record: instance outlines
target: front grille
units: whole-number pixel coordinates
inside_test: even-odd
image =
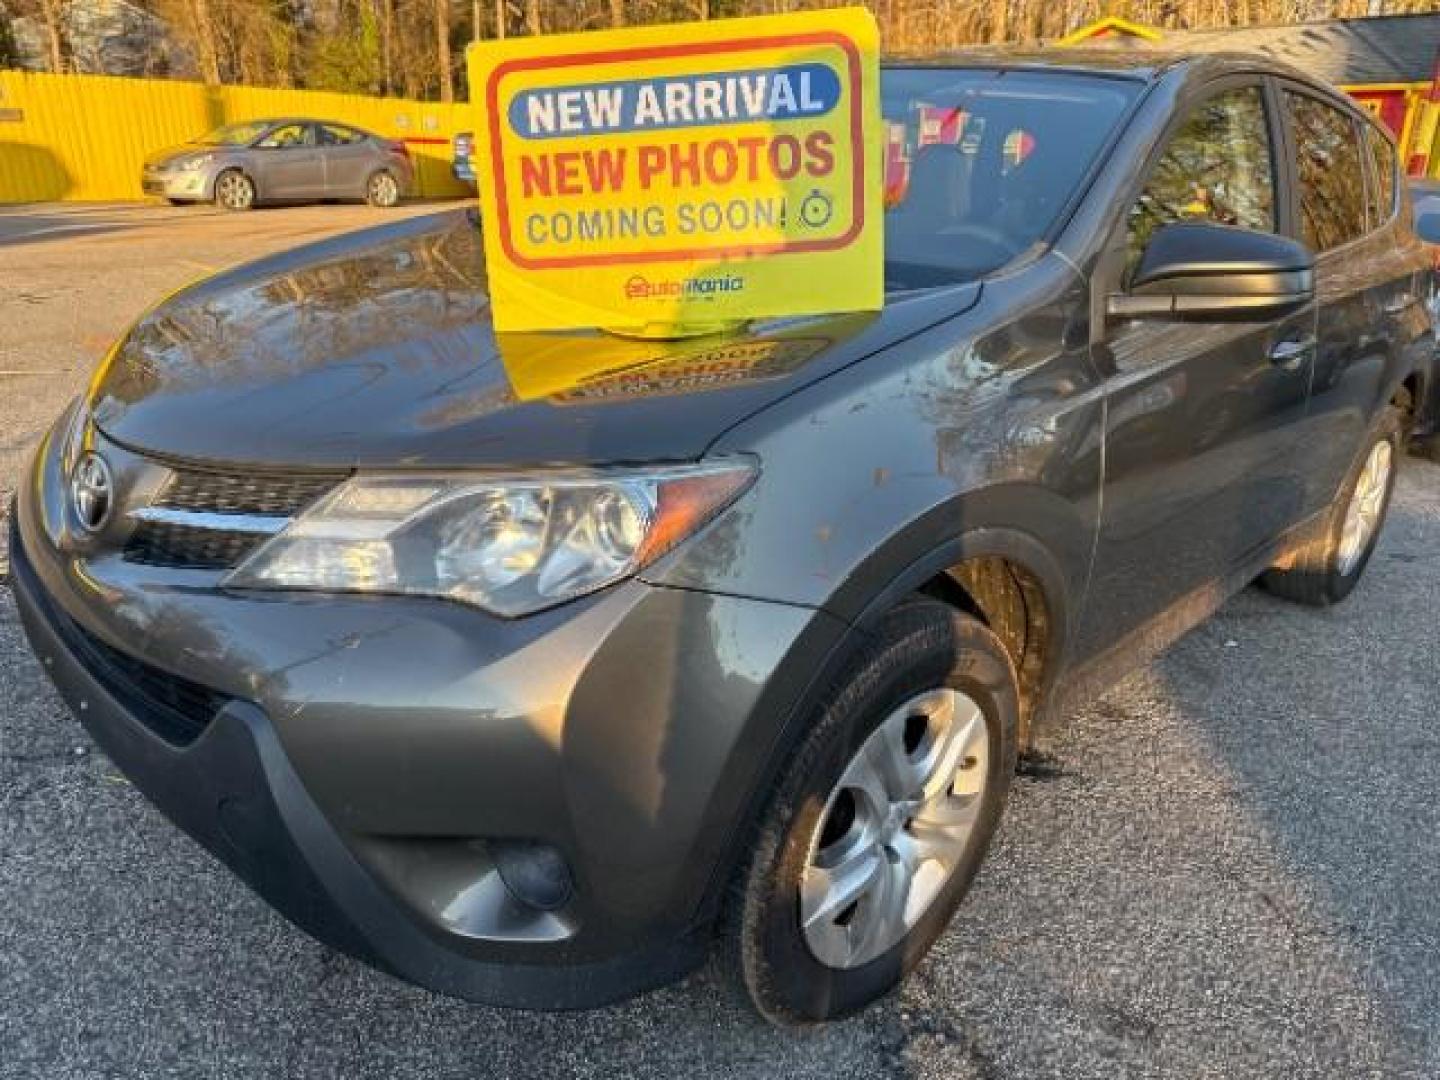
[[[24,579],[29,591],[54,631],[90,674],[135,717],[159,737],[176,746],[188,745],[201,735],[222,707],[236,699],[203,685],[170,673],[109,645],[68,616],[42,591],[13,525],[10,533],[12,562],[16,574]]]
[[[158,507],[170,507],[176,510],[194,510],[212,514],[265,514],[276,517],[293,517],[347,477],[343,472],[253,472],[242,477],[224,472],[211,472],[200,469],[178,469],[155,502]]]
[[[344,473],[269,474],[259,473],[240,475],[179,468],[155,501],[156,506],[202,512],[244,514],[293,517],[346,478]]]
[[[124,556],[130,562],[172,568],[219,570],[234,568],[270,535],[242,528],[224,528],[226,515],[235,516],[238,527],[241,515],[286,519],[293,518],[344,480],[346,473],[251,473],[244,475],[178,467],[152,504],[153,508],[213,516],[205,525],[173,521],[141,520],[125,543]]]
[[[194,527],[166,522],[140,522],[126,542],[124,558],[130,562],[162,567],[217,570],[231,568],[237,565],[267,538],[266,534]]]

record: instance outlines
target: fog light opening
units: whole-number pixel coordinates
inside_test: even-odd
[[[571,900],[574,892],[573,879],[564,855],[549,845],[523,840],[491,840],[488,845],[490,854],[506,888],[514,899],[540,911],[551,912],[561,909]]]

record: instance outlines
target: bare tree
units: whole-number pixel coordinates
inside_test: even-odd
[[[991,0],[991,16],[990,41],[994,43],[1002,43],[1009,40],[1008,0]]]
[[[536,34],[809,9],[844,2],[867,2],[879,21],[886,50],[951,49],[976,42],[1033,41],[1057,38],[1092,20],[1111,14],[1167,29],[1192,29],[1435,10],[1437,0],[722,0],[470,0],[467,15],[462,0],[130,0],[162,16],[201,78],[209,83],[244,82],[453,99],[463,74],[455,70],[455,24],[468,22],[470,40],[503,39],[515,33]],[[67,34],[72,0],[0,0],[13,15],[28,18],[40,31],[47,67],[58,72],[73,66]]]
[[[50,71],[60,75],[65,69],[66,57],[69,51],[64,22],[65,6],[62,0],[39,0],[39,12],[46,30],[47,60]]]
[[[454,101],[454,86],[450,45],[450,7],[449,0],[435,0],[434,13],[435,17],[436,51],[441,101],[448,103]]]
[[[383,94],[392,94],[394,87],[394,68],[393,53],[395,10],[394,0],[381,0],[381,61]]]
[[[208,84],[217,85],[223,82],[220,66],[220,60],[215,21],[212,16],[210,0],[187,0],[184,7],[185,23],[189,31],[189,36],[195,47],[196,56],[202,79]]]

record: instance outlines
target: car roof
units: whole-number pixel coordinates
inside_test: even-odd
[[[262,117],[244,121],[236,121],[236,123],[248,123],[263,124],[272,127],[287,124],[316,124],[343,127],[363,132],[366,130],[351,122],[326,118],[298,116],[284,116],[280,117],[266,118]]]
[[[1125,77],[1151,82],[1177,71],[1192,72],[1197,75],[1217,75],[1235,71],[1264,71],[1322,85],[1304,73],[1267,55],[1238,51],[1188,52],[1151,49],[1126,50],[1094,47],[1025,47],[982,46],[953,51],[887,55],[883,63],[891,67],[969,68],[974,67],[1048,71]]]
[[[887,67],[984,68],[1055,70],[1079,73],[1119,74],[1149,81],[1174,63],[1176,58],[1153,52],[1124,52],[1117,50],[1070,48],[976,46],[958,50],[887,54],[882,62]]]
[[[1344,92],[1306,72],[1266,54],[1240,51],[1185,52],[1146,49],[1124,50],[1090,47],[980,47],[960,51],[888,55],[883,62],[886,67],[982,68],[1021,71],[1048,71],[1129,79],[1153,83],[1167,77],[1195,80],[1258,72],[1278,76],[1301,83],[1384,131],[1383,125]]]

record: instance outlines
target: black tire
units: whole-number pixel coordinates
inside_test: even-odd
[[[220,208],[230,211],[241,212],[253,209],[257,194],[253,180],[240,169],[227,169],[216,178],[214,186],[214,202]]]
[[[171,198],[167,198],[166,201],[170,206],[179,208],[191,205],[191,200]]]
[[[1406,440],[1406,413],[1390,405],[1382,413],[1362,445],[1331,506],[1299,536],[1284,562],[1261,575],[1260,583],[1267,591],[1294,602],[1321,607],[1340,602],[1348,597],[1364,573],[1384,526]],[[1343,536],[1347,513],[1356,494],[1358,483],[1372,452],[1381,441],[1390,443],[1391,460],[1378,518],[1358,558],[1347,568],[1343,566]]]
[[[723,918],[719,958],[727,980],[744,990],[756,1010],[773,1023],[792,1027],[836,1018],[860,1010],[893,990],[918,963],[942,933],[973,880],[1000,819],[1015,767],[1019,696],[1014,667],[1001,641],[979,622],[937,601],[918,599],[904,603],[886,617],[815,711],[812,723],[786,766],[756,829],[750,856],[737,870]],[[842,968],[822,964],[807,944],[800,923],[799,885],[830,794],[859,748],[889,714],[918,694],[945,687],[961,691],[981,708],[987,737],[987,771],[977,818],[961,854],[931,903],[892,948],[861,966]]]
[[[371,174],[367,179],[365,189],[365,200],[372,207],[387,209],[398,205],[400,198],[400,181],[389,169],[381,169]]]

